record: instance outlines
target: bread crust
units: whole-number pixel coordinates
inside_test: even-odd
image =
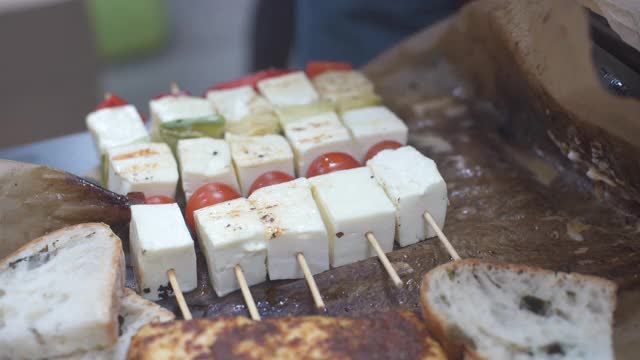
[[[482,356],[465,344],[450,337],[445,325],[446,321],[430,306],[427,296],[429,289],[429,284],[431,277],[440,272],[455,269],[466,266],[471,267],[488,266],[501,270],[544,273],[545,275],[554,276],[557,272],[527,265],[518,264],[502,263],[477,259],[464,259],[442,264],[425,274],[421,283],[420,296],[420,304],[424,319],[425,318],[428,330],[432,333],[444,349],[449,359],[489,360]],[[617,301],[617,285],[612,281],[600,277],[575,273],[566,273],[582,281],[596,282],[611,289],[614,305]]]

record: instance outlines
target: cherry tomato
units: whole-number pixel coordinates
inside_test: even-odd
[[[175,200],[169,197],[165,196],[153,196],[145,199],[145,204],[171,204],[176,202]]]
[[[173,97],[184,96],[188,96],[192,95],[187,91],[185,90],[181,90],[175,93],[167,92],[160,93],[151,98],[154,100],[160,99],[166,97]]]
[[[295,178],[286,173],[278,171],[272,171],[263,174],[256,179],[253,183],[250,189],[249,194],[253,193],[254,191],[267,186],[278,184],[294,180]]]
[[[106,108],[121,106],[129,104],[123,99],[119,96],[117,94],[109,93],[101,103],[96,106],[95,110],[98,110]]]
[[[199,209],[222,202],[231,200],[241,197],[234,189],[227,185],[220,183],[210,183],[202,186],[195,191],[187,203],[186,208],[186,216],[187,222],[191,229],[195,229],[194,216],[194,212]]]
[[[365,163],[376,155],[383,150],[389,149],[393,150],[399,148],[403,146],[401,143],[394,141],[389,140],[385,140],[378,143],[372,146],[367,152],[365,156],[364,163]]]
[[[275,77],[287,74],[291,72],[291,70],[275,69],[267,69],[269,70],[264,70],[253,73],[240,78],[215,85],[209,88],[205,92],[205,98],[207,92],[213,90],[231,89],[232,88],[249,85],[257,90],[256,86],[257,82],[268,78]]]
[[[334,152],[330,153],[327,153],[318,157],[312,161],[307,171],[307,178],[330,173],[335,171],[344,170],[360,167],[361,165],[358,161],[348,154],[340,152]]]
[[[350,64],[342,62],[322,61],[312,61],[307,63],[306,70],[308,77],[312,78],[324,72],[332,70],[352,70],[352,66]]]

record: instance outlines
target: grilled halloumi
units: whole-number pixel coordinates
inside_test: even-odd
[[[129,360],[160,359],[342,359],[390,359],[395,358],[432,360],[446,359],[442,348],[432,339],[419,315],[406,311],[390,311],[373,315],[363,319],[335,318],[319,316],[278,318],[255,322],[244,317],[209,319],[149,324],[143,327],[132,340],[128,355]]]

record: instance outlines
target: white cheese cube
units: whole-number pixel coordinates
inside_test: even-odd
[[[86,124],[91,134],[99,154],[104,154],[108,148],[139,142],[145,142],[149,141],[149,137],[139,113],[132,104],[121,106],[101,109],[90,113],[86,119]]]
[[[367,232],[372,232],[384,252],[392,252],[395,232],[395,208],[375,179],[368,167],[361,167],[331,173],[314,177],[308,180],[312,186],[313,194],[320,209],[329,235],[331,267],[336,267],[362,260],[377,255],[365,236]]]
[[[254,181],[260,176],[267,172],[274,171],[280,171],[295,177],[294,168],[294,159],[292,150],[285,138],[279,135],[274,134],[259,136],[243,136],[227,133],[225,138],[229,144],[231,151],[231,155],[239,181],[241,191],[243,196],[248,196],[249,191]]]
[[[313,199],[308,180],[303,177],[292,181],[275,185],[264,187],[255,191],[249,198],[251,202],[256,208],[261,220],[265,226],[268,237],[267,242],[267,256],[268,272],[270,279],[285,279],[302,278],[303,274],[296,258],[298,253],[302,253],[306,260],[312,273],[316,274],[329,269],[329,243],[328,236],[319,211]]]
[[[411,146],[406,146],[395,150],[384,150],[367,162],[367,166],[371,169],[376,179],[383,188],[396,208],[396,238],[401,246],[406,246],[436,235],[432,228],[427,224],[423,217],[424,211],[428,211],[441,229],[444,225],[448,201],[446,183],[440,174],[434,161],[426,157]]]
[[[229,89],[207,91],[207,98],[214,106],[220,114],[224,116],[225,120],[229,122],[233,122],[238,121],[248,115],[269,112],[273,110],[269,102],[255,91],[252,86],[248,85]]]
[[[240,265],[249,286],[264,282],[266,278],[266,263],[267,245],[265,237],[265,228],[253,206],[246,198],[241,198],[199,209],[194,214],[198,238],[208,264],[208,269],[213,288],[218,296],[223,296],[240,288],[234,270],[236,265]]]
[[[263,80],[258,82],[257,86],[260,91],[270,103],[276,106],[307,105],[320,99],[318,95],[304,72],[299,71],[284,75]]]
[[[108,177],[107,182],[109,190],[125,195],[130,192],[143,192],[146,197],[162,195],[175,198],[176,189],[179,176],[176,162],[168,145],[161,143],[144,143],[119,146],[107,150],[109,165]]]
[[[220,139],[204,138],[184,139],[179,141],[177,147],[177,154],[179,162],[182,185],[185,194],[185,198],[189,200],[193,193],[200,187],[208,183],[216,182],[226,184],[239,192],[240,191],[231,159],[230,148],[226,141]]]
[[[131,205],[130,244],[131,258],[134,265],[138,283],[138,290],[146,298],[154,301],[168,297],[173,293],[167,274],[168,269],[174,269],[179,284],[182,291],[187,292],[197,288],[196,256],[193,242],[179,207],[175,204],[147,205]]]
[[[149,103],[152,122],[152,138],[157,140],[160,124],[180,120],[194,119],[208,117],[216,114],[213,106],[206,99],[197,97],[180,95],[178,96],[165,96],[158,99],[151,100]]]
[[[288,124],[284,128],[286,136],[293,148],[296,160],[296,170],[299,177],[306,176],[308,168],[311,162],[321,155],[331,152],[343,152],[352,156],[357,159],[357,155],[355,149],[352,138],[347,129],[340,121],[335,112],[329,112],[304,118]]]
[[[346,111],[342,115],[343,123],[350,131],[355,141],[358,154],[357,160],[363,161],[366,154],[371,147],[380,142],[388,140],[395,141],[403,145],[407,144],[408,129],[404,122],[386,107],[382,106],[376,106]]]
[[[312,82],[315,87],[322,98],[328,99],[335,102],[341,98],[354,97],[366,93],[374,93],[374,86],[360,71],[327,71],[318,75],[313,78]]]

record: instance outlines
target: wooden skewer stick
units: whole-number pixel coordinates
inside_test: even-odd
[[[178,282],[176,276],[175,270],[172,268],[167,271],[167,275],[175,295],[180,309],[185,320],[192,320],[192,315],[188,307],[181,290]]]
[[[321,296],[313,275],[310,270],[303,254],[299,252],[296,257],[301,268],[303,272],[305,278],[310,289],[315,305],[317,309],[323,311],[325,308],[325,304]]]
[[[110,97],[111,97],[112,93],[110,92],[105,92],[104,97],[105,101],[106,100]]]
[[[398,274],[388,259],[386,255],[380,246],[377,240],[372,232],[367,232],[365,235],[367,239],[371,245],[375,250],[379,258],[392,280],[394,284],[397,288],[400,288],[404,285]]]
[[[241,290],[243,296],[249,312],[251,319],[256,321],[260,321],[261,319],[257,308],[255,302],[251,293],[242,269],[240,265],[236,265],[234,268],[235,274]]]
[[[453,247],[448,239],[439,227],[429,212],[425,212],[423,215],[424,218],[434,230],[439,239],[443,244],[450,255],[454,260],[460,260],[461,258],[457,252]]]
[[[170,86],[170,90],[171,94],[176,95],[180,92],[180,89],[177,83],[176,82],[172,82]]]

